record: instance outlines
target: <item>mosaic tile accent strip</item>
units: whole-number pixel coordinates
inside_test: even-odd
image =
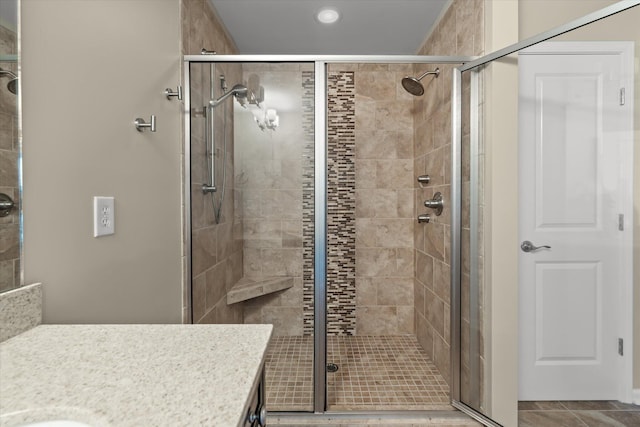
[[[315,87],[315,73],[311,71],[302,71],[302,120],[304,140],[302,174],[302,216],[303,228],[302,232],[303,250],[303,334],[307,336],[313,335],[314,321],[314,215],[314,173],[315,103],[314,91]]]
[[[339,371],[328,374],[328,410],[453,410],[449,403],[449,388],[443,377],[418,343],[414,336],[332,336],[327,339],[328,362],[339,364]],[[313,403],[313,337],[272,337],[266,356],[267,403],[270,411],[311,411]]]
[[[327,231],[327,335],[352,335],[356,334],[355,301],[356,297],[355,278],[355,128],[355,80],[354,71],[348,72],[329,72],[328,77],[328,158]]]

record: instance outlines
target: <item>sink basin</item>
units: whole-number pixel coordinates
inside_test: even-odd
[[[57,419],[55,420],[34,422],[25,424],[21,424],[20,427],[91,427],[90,425],[85,423],[71,420]]]
[[[50,407],[35,408],[6,413],[0,415],[0,426],[7,427],[110,427],[110,424],[101,416],[85,409],[76,407],[70,407],[48,406]]]

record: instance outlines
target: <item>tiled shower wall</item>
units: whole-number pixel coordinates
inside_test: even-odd
[[[414,167],[416,175],[428,174],[431,178],[430,184],[422,188],[416,183],[415,215],[428,213],[423,204],[425,200],[430,199],[438,191],[444,195],[445,208],[441,216],[433,218],[430,224],[417,224],[414,230],[415,258],[415,307],[416,333],[419,341],[447,381],[450,381],[450,220],[449,202],[451,198],[450,193],[451,113],[452,65],[438,65],[441,71],[439,78],[428,76],[423,79],[425,95],[414,99]],[[425,55],[482,55],[484,50],[484,4],[482,0],[454,0],[418,53]],[[419,74],[429,69],[434,69],[437,65],[415,65],[413,73]]]
[[[355,310],[355,325],[341,330],[340,333],[358,335],[394,335],[414,333],[413,272],[413,138],[412,97],[404,92],[399,85],[400,79],[411,72],[411,66],[399,64],[338,64],[329,67],[329,187],[334,186],[336,194],[346,206],[344,214],[337,205],[334,216],[342,234],[334,235],[335,246],[342,245],[337,252],[344,258],[342,262],[355,273],[355,282],[344,272],[345,266],[340,264],[343,286],[333,288],[342,295],[355,295],[355,304],[348,307]],[[355,90],[355,112],[345,107],[348,103],[352,84]],[[331,182],[331,165],[342,167],[342,172]],[[332,115],[331,97],[345,97],[342,103],[336,105]],[[355,201],[355,218],[349,203]],[[351,126],[355,132],[353,143],[350,136]],[[328,293],[332,293],[332,286],[328,286]],[[334,249],[329,246],[329,257]]]
[[[402,77],[411,73],[411,65],[341,65],[330,66],[328,77],[328,106],[327,319],[328,335],[397,335],[414,333],[413,272],[413,100],[398,84]],[[312,158],[300,150],[312,151],[313,133],[281,128],[268,135],[261,133],[249,120],[236,135],[238,147],[236,178],[242,197],[241,209],[244,225],[244,273],[246,277],[260,278],[278,276],[294,277],[294,288],[245,302],[245,323],[274,323],[276,335],[312,334],[313,286],[312,268],[302,267],[306,272],[302,295],[305,307],[302,312],[300,287],[302,280],[300,268],[308,261],[312,263],[312,250],[302,253],[301,233],[312,232],[312,203],[304,203],[304,182],[312,183]],[[265,86],[265,101],[268,105],[269,81],[285,81],[302,90],[303,103],[312,101],[313,82],[310,71],[287,72],[288,65],[257,64],[244,67],[246,81],[251,73],[259,75]]]
[[[293,287],[288,289],[245,301],[244,306],[245,323],[267,323],[274,324],[274,335],[303,336],[303,269],[305,278],[313,278],[313,269],[308,271],[308,261],[313,262],[313,254],[306,251],[303,242],[303,232],[311,227],[311,244],[313,229],[313,157],[308,155],[313,146],[313,126],[307,123],[309,114],[313,117],[313,110],[309,111],[304,107],[309,99],[313,100],[312,64],[258,64],[244,64],[244,82],[258,79],[264,88],[264,108],[275,106],[269,102],[282,93],[291,100],[290,108],[278,110],[280,126],[274,130],[260,130],[253,118],[252,112],[256,107],[250,106],[248,110],[239,109],[236,113],[236,171],[235,178],[240,197],[237,201],[239,207],[237,211],[242,213],[244,252],[244,276],[256,280],[280,277],[293,278]]]
[[[191,214],[193,323],[243,323],[242,305],[226,305],[226,294],[230,287],[242,277],[242,223],[236,219],[239,214],[235,212],[234,201],[237,196],[234,187],[234,162],[233,107],[229,99],[226,106],[226,135],[222,131],[224,124],[224,109],[222,105],[215,109],[215,128],[216,180],[219,190],[213,196],[218,204],[221,196],[223,147],[226,136],[226,187],[220,222],[216,224],[211,194],[202,194],[202,184],[207,182],[208,168],[206,160],[205,118],[195,113],[199,105],[203,106],[209,101],[210,85],[210,70],[208,64],[197,64],[191,73],[193,94],[191,157]],[[237,53],[235,46],[211,8],[208,0],[183,0],[181,10],[182,16],[183,54],[200,54],[201,49],[214,50],[221,54]],[[231,86],[242,79],[242,70],[240,64],[217,64],[214,72],[213,83],[216,93],[220,94],[218,76],[223,73]]]
[[[19,152],[17,111],[16,106],[17,97],[5,87],[9,79],[3,78],[0,87],[0,192],[8,195],[17,205],[20,201],[18,186],[18,156]],[[16,205],[10,215],[0,218],[0,292],[20,286],[19,209]],[[16,33],[0,25],[0,54],[17,54]],[[16,63],[0,62],[0,68],[17,73]]]

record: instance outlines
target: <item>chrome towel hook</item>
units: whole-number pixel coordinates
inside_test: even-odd
[[[145,128],[149,128],[151,132],[156,132],[156,117],[155,115],[151,115],[150,119],[150,123],[146,123],[143,118],[137,118],[134,120],[134,124],[136,128],[139,132],[142,132]]]
[[[166,88],[164,92],[165,95],[168,100],[171,100],[171,97],[177,97],[179,101],[183,99],[183,94],[182,87],[183,86],[179,85],[177,87],[177,91],[175,92],[170,88]]]

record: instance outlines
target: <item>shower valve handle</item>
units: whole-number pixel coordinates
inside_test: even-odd
[[[435,210],[435,215],[439,217],[442,213],[444,206],[444,202],[442,194],[440,192],[436,192],[433,197],[433,198],[425,201],[424,203],[425,207],[430,208]]]

